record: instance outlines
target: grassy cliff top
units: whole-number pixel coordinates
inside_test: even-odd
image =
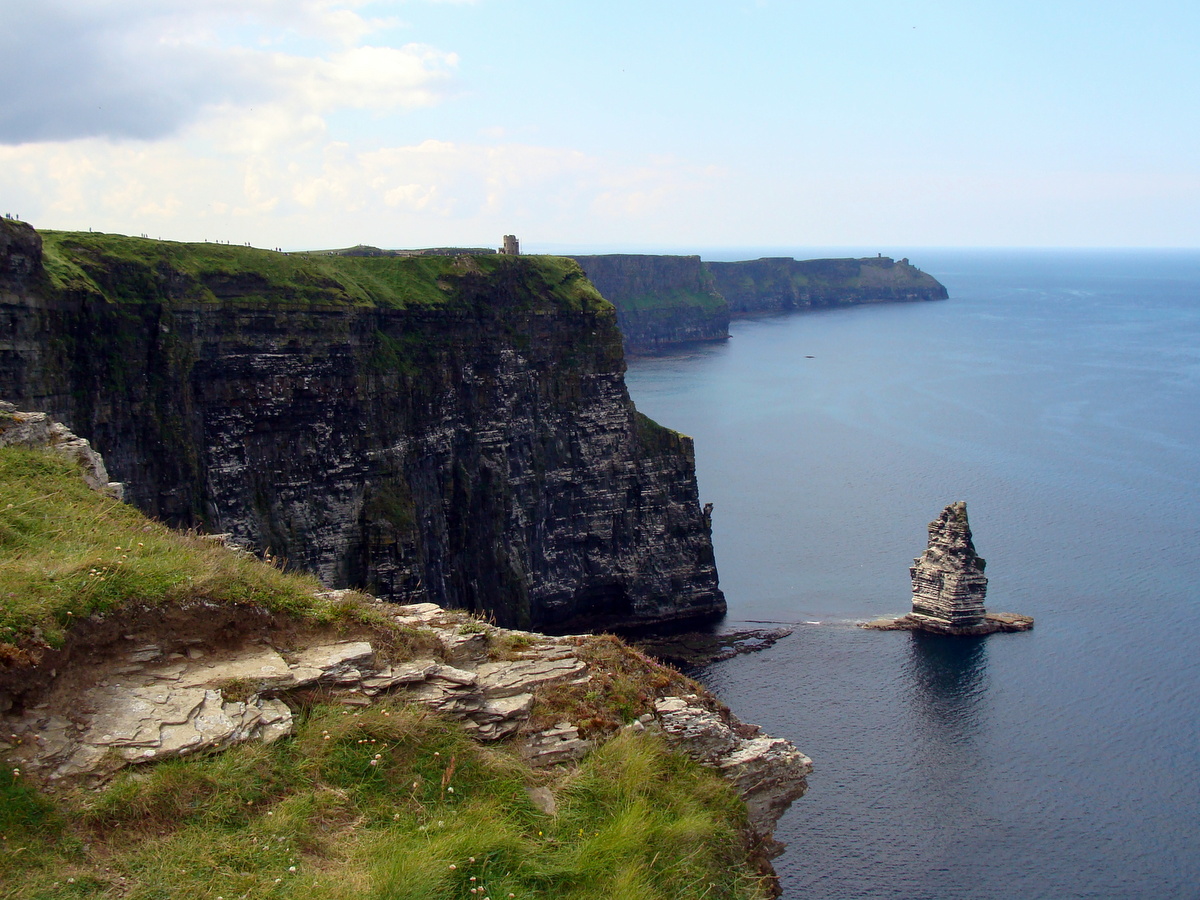
[[[574,767],[533,770],[512,742],[484,746],[468,738],[460,724],[398,698],[383,698],[363,709],[315,693],[295,711],[295,732],[270,744],[243,743],[223,751],[137,766],[96,789],[69,783],[47,792],[10,760],[0,766],[0,898],[122,897],[131,900],[298,897],[308,900],[471,898],[603,898],[749,900],[767,895],[746,841],[746,808],[729,782],[670,749],[659,736],[623,730]],[[172,532],[128,506],[86,488],[76,464],[44,451],[6,447],[0,451],[0,646],[0,669],[30,667],[19,656],[22,635],[59,643],[75,622],[101,612],[122,630],[131,606],[194,604],[185,632],[230,606],[257,606],[312,623],[352,619],[354,600],[339,608],[313,596],[313,582],[193,535]],[[601,676],[577,690],[598,716],[607,703],[619,720],[624,693]],[[534,801],[537,790],[553,792],[557,807],[552,813]],[[633,653],[610,639],[613,652]],[[560,706],[568,687],[554,693]]]
[[[53,289],[99,295],[114,303],[158,302],[205,303],[225,301],[395,308],[455,308],[477,302],[485,285],[493,296],[497,289],[528,299],[542,307],[577,312],[596,312],[609,307],[574,261],[562,257],[486,255],[475,256],[365,257],[318,253],[286,253],[225,244],[173,242],[102,233],[41,231],[44,268]]]
[[[317,624],[329,624],[347,611],[318,599],[319,583],[312,577],[286,572],[198,535],[177,532],[147,518],[133,507],[92,490],[83,482],[77,463],[44,450],[0,446],[0,665],[25,662],[38,647],[59,647],[72,624],[131,605],[147,607],[215,602],[251,606]]]
[[[733,262],[706,262],[722,290],[739,289],[769,289],[787,285],[798,288],[817,289],[899,289],[912,288],[937,291],[945,290],[934,277],[910,264],[907,259],[897,261],[887,257],[839,258],[800,260],[783,257]]]

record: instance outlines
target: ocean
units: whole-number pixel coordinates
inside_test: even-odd
[[[787,899],[1200,898],[1200,258],[1200,251],[1017,251],[909,250],[911,261],[947,285],[950,301],[870,306],[734,320],[729,342],[688,346],[630,361],[626,383],[642,412],[695,438],[701,500],[714,503],[714,544],[731,627],[750,622],[792,622],[796,632],[768,650],[711,665],[701,678],[744,719],[791,740],[815,761],[808,794],[783,817],[776,835],[789,846],[776,863]],[[1035,616],[1033,632],[962,638],[859,630],[855,622],[908,611],[910,563],[926,546],[926,524],[957,499],[966,501],[977,550],[988,560],[988,608]],[[774,249],[703,254],[715,260],[824,253]]]

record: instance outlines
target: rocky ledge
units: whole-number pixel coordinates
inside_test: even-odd
[[[988,613],[984,614],[983,621],[968,625],[954,625],[932,622],[927,618],[907,615],[896,618],[882,618],[860,623],[860,627],[873,630],[918,630],[930,632],[957,635],[985,635],[1000,632],[1017,632],[1030,630],[1034,623],[1033,617],[1010,613]]]
[[[670,634],[661,634],[631,639],[636,647],[654,658],[685,671],[698,669],[715,662],[730,659],[738,655],[765,650],[794,632],[789,626],[765,629],[744,629],[718,633],[692,631]]]
[[[124,484],[111,481],[102,456],[93,449],[89,441],[75,434],[43,412],[21,412],[11,403],[0,401],[0,447],[9,446],[32,448],[47,448],[77,463],[84,481],[93,489],[119,500],[124,498]]]
[[[657,672],[658,691],[645,713],[620,727],[659,732],[672,746],[729,778],[747,803],[753,835],[768,856],[781,849],[770,834],[781,813],[804,793],[812,762],[788,741],[763,734],[758,727],[742,723],[703,689],[610,638],[583,636],[555,637],[494,627],[470,616],[426,603],[400,607],[377,603],[397,627],[419,636],[428,655],[401,661],[369,639],[337,637],[298,640],[295,635],[255,636],[236,647],[202,637],[125,634],[102,657],[80,662],[77,672],[57,671],[48,692],[33,706],[0,716],[0,749],[26,776],[47,785],[80,779],[102,779],[124,766],[213,751],[245,741],[271,742],[292,733],[295,711],[314,698],[331,699],[355,708],[390,694],[426,706],[456,720],[479,741],[515,740],[521,754],[535,766],[570,765],[616,730],[566,717],[549,722],[537,704],[579,685],[600,693],[612,677],[588,646],[601,641]]]

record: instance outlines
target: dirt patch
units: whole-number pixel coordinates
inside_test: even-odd
[[[421,643],[420,635],[395,633],[395,629],[352,621],[322,626],[256,606],[209,602],[194,602],[185,604],[148,607],[131,605],[103,616],[93,616],[74,625],[61,648],[42,647],[17,659],[0,661],[0,714],[15,714],[48,703],[69,707],[69,698],[119,668],[130,664],[130,656],[144,652],[146,660],[203,654],[215,659],[234,654],[252,643],[266,643],[282,653],[324,640],[369,640],[388,657],[403,657],[410,644]]]

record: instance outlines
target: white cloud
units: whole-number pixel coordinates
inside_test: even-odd
[[[0,143],[14,144],[96,137],[151,140],[172,136],[215,110],[287,107],[297,115],[326,113],[341,107],[385,111],[435,104],[447,93],[456,56],[418,43],[399,47],[362,45],[362,40],[390,21],[365,19],[351,8],[358,4],[325,0],[205,0],[166,4],[149,0],[41,0],[7,9],[0,37],[0,73],[9,89],[0,94]],[[309,55],[269,49],[291,34],[317,39],[327,50]]]
[[[417,42],[393,46],[366,43],[392,20],[367,19],[355,0],[196,0],[188,5],[148,0],[44,0],[27,8],[0,43],[27,62],[52,49],[55,63],[41,62],[46,79],[0,99],[0,193],[10,208],[44,227],[84,228],[187,239],[224,239],[294,247],[362,241],[391,246],[490,241],[520,226],[562,236],[586,223],[625,233],[631,222],[671,221],[681,206],[697,203],[713,176],[672,159],[618,160],[573,149],[515,142],[501,129],[486,131],[479,143],[430,139],[383,147],[359,148],[330,126],[335,114],[348,110],[387,115],[443,102],[455,92],[456,54]]]
[[[306,131],[286,116],[264,119],[230,113],[188,130],[181,137],[149,143],[87,139],[64,143],[0,147],[0,191],[10,206],[44,227],[85,228],[191,239],[218,238],[272,245],[308,246],[362,241],[387,246],[489,242],[518,226],[560,236],[585,224],[625,232],[631,222],[672,215],[673,208],[701,190],[704,173],[667,159],[633,166],[570,149],[510,143],[498,145],[427,140],[408,145],[362,151],[315,128]]]

